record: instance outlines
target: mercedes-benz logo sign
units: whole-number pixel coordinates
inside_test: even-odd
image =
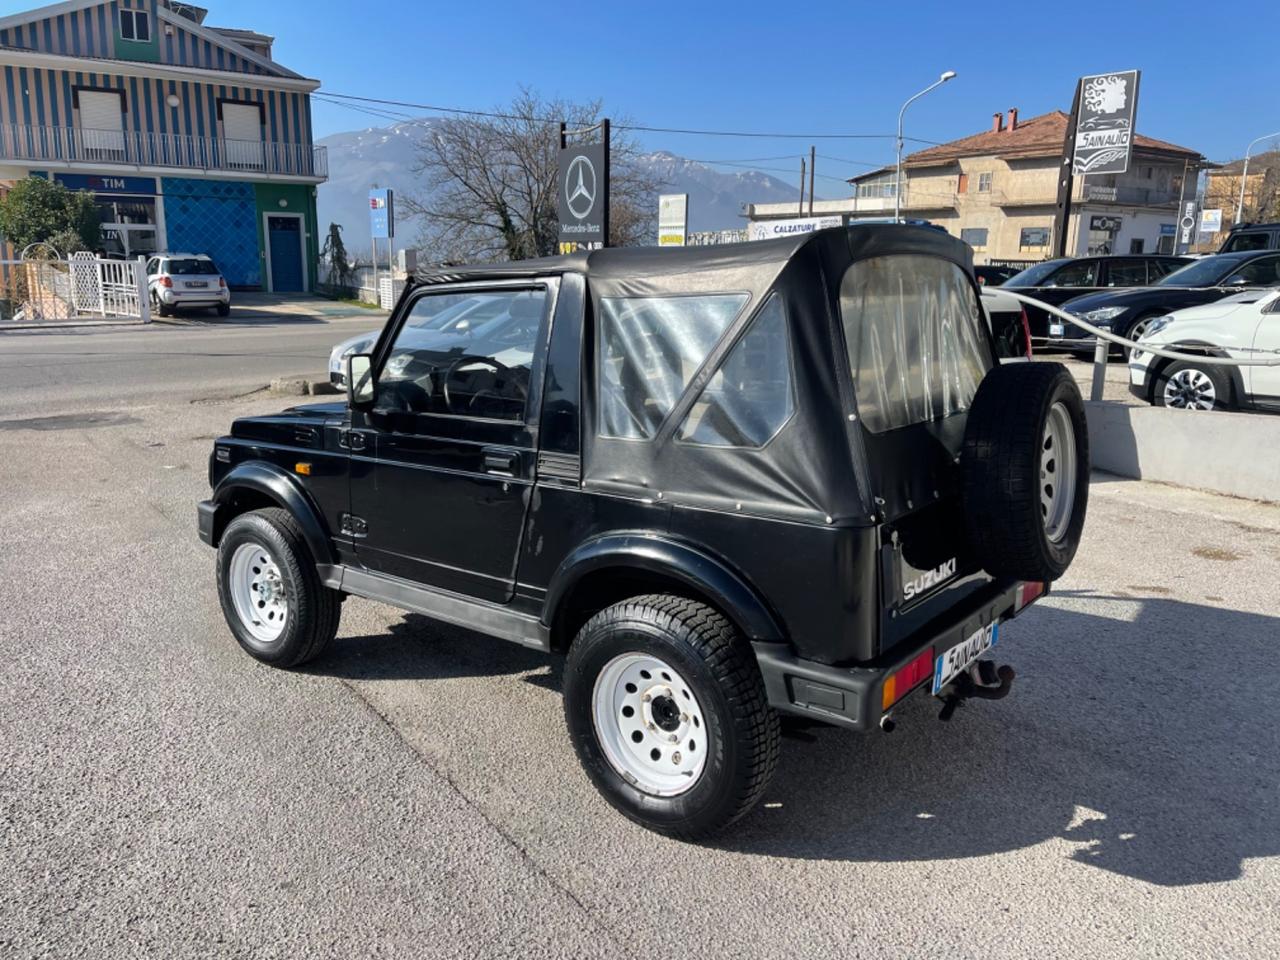
[[[588,216],[593,208],[597,190],[596,170],[590,160],[584,155],[578,155],[570,163],[566,174],[565,189],[568,210],[576,219],[581,220]]]

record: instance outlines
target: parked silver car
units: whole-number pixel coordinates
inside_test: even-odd
[[[231,297],[227,283],[212,259],[206,255],[183,253],[157,253],[147,261],[148,286],[152,309],[163,317],[173,316],[178,308],[216,309],[219,316],[227,316],[230,312]]]

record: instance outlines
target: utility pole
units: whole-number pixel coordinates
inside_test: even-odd
[[[814,203],[814,182],[816,167],[816,147],[811,145],[809,168],[809,208],[808,213],[811,218],[814,213],[813,205]]]
[[[805,182],[805,174],[806,170],[804,157],[800,161],[800,191],[798,213],[802,217],[804,214]]]

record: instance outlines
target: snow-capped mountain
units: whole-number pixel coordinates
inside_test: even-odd
[[[318,189],[319,226],[323,236],[330,222],[342,223],[345,243],[350,253],[367,255],[370,245],[367,191],[374,186],[394,188],[399,195],[421,189],[413,172],[417,142],[436,120],[425,118],[331,135],[316,142],[328,148],[329,180]],[[689,230],[694,231],[717,230],[744,226],[742,211],[745,203],[785,202],[798,199],[798,187],[761,171],[749,169],[727,172],[663,151],[642,155],[637,161],[651,168],[663,184],[662,193],[689,193]],[[400,221],[396,246],[412,243],[417,226]]]

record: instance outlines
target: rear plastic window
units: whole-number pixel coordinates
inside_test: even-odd
[[[712,295],[600,299],[598,370],[600,432],[601,436],[626,439],[647,439],[653,436],[722,335],[747,302],[747,294],[720,294]]]
[[[945,259],[920,255],[894,255],[855,262],[845,273],[840,290],[841,316],[859,411],[864,427],[874,433],[946,417],[967,409],[992,360],[979,305],[967,276],[959,266]]]

